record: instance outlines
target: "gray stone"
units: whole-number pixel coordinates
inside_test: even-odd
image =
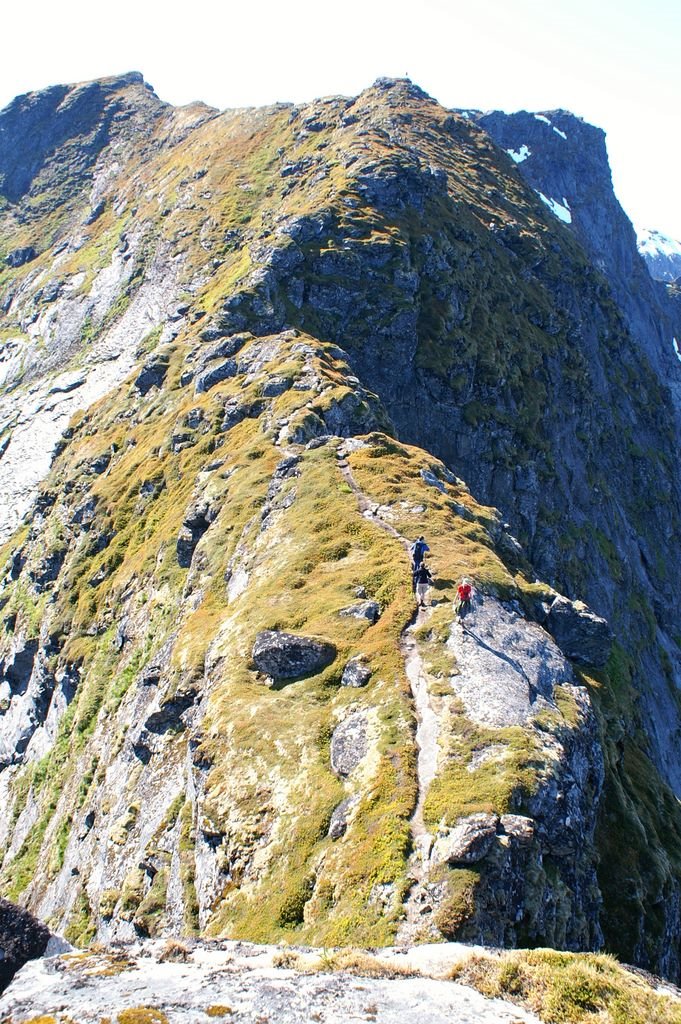
[[[284,393],[289,390],[292,384],[291,378],[278,375],[273,375],[262,385],[261,394],[265,397],[276,397]]]
[[[66,547],[61,547],[44,554],[35,567],[28,572],[29,577],[33,583],[36,592],[42,593],[49,584],[57,580],[67,553]]]
[[[334,730],[331,742],[331,765],[334,772],[338,775],[344,777],[349,776],[361,762],[368,752],[368,717],[365,709],[352,714]]]
[[[161,387],[164,381],[168,370],[169,360],[169,355],[159,355],[148,361],[143,367],[135,381],[134,385],[141,395],[145,395],[154,387]]]
[[[346,617],[366,618],[373,624],[377,622],[381,614],[380,606],[377,601],[367,600],[358,604],[346,607],[339,611],[339,615]]]
[[[37,252],[33,246],[27,246],[18,248],[11,251],[7,254],[6,259],[7,265],[15,269],[20,267],[36,258]]]
[[[253,660],[258,670],[276,679],[291,679],[319,672],[336,658],[336,649],[333,644],[313,638],[272,630],[267,630],[257,634],[252,651]]]
[[[372,674],[370,667],[359,657],[351,658],[347,663],[343,671],[341,679],[341,685],[349,687],[359,688],[366,686]]]
[[[496,814],[479,813],[460,820],[456,826],[439,835],[434,842],[430,859],[435,863],[466,864],[476,863],[484,858],[490,850],[495,840],[499,818]]]
[[[445,486],[443,482],[437,478],[433,472],[427,469],[421,469],[420,474],[425,483],[436,488],[441,492],[445,492]]]
[[[204,393],[208,391],[217,384],[236,375],[238,371],[238,367],[236,362],[232,357],[226,361],[210,369],[203,372],[196,378],[195,385],[195,393]]]
[[[178,534],[176,548],[178,564],[183,568],[188,568],[191,563],[194,552],[201,538],[215,518],[217,513],[207,501],[197,501],[190,506],[185,514],[182,526]]]
[[[470,611],[462,621],[454,623],[448,644],[456,659],[460,672],[452,678],[452,687],[463,702],[466,712],[472,720],[482,725],[497,727],[524,725],[541,712],[555,706],[554,697],[555,686],[574,683],[573,669],[549,634],[537,624],[527,621],[515,608],[503,605],[495,598],[477,593],[473,599]]]
[[[358,802],[358,796],[352,796],[345,799],[339,804],[334,809],[331,816],[328,832],[328,837],[335,840],[340,838],[345,834],[348,824],[348,820],[353,809]]]

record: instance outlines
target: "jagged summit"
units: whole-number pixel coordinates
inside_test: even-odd
[[[679,967],[681,864],[677,621],[680,484],[675,472],[681,387],[676,308],[647,273],[611,188],[601,133],[563,115],[461,115],[443,108],[406,79],[381,81],[356,97],[224,112],[164,105],[136,78],[129,84],[46,92],[1,113],[0,304],[0,483],[4,496],[0,710],[2,887],[77,941],[188,933],[329,944],[441,938],[608,949],[676,977]],[[426,533],[436,585],[428,609],[414,613],[407,546]],[[462,574],[473,579],[477,603],[462,627],[451,604]],[[570,209],[569,223],[547,200]]]

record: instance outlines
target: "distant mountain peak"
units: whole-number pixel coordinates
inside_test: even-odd
[[[681,241],[672,238],[659,230],[644,228],[638,234],[638,250],[645,260],[651,274],[655,279],[669,282],[681,277]]]

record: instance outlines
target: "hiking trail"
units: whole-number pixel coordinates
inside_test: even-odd
[[[403,631],[400,640],[400,648],[414,703],[416,729],[418,797],[410,821],[413,851],[409,861],[409,874],[413,881],[404,904],[405,918],[398,931],[397,942],[403,944],[440,936],[430,923],[436,887],[429,884],[429,856],[434,838],[426,831],[423,815],[423,810],[429,787],[435,777],[438,763],[440,722],[430,697],[427,675],[419,649],[415,631],[427,623],[433,607],[418,607],[415,615]],[[355,496],[362,515],[401,542],[409,555],[411,543],[380,515],[380,505],[370,500],[356,482],[346,458],[347,452],[342,445],[337,449],[338,469]]]

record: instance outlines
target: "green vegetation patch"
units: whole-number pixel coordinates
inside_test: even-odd
[[[564,953],[546,949],[510,951],[499,956],[477,955],[461,962],[452,972],[453,979],[476,988],[487,997],[509,999],[532,1011],[549,1024],[679,1024],[681,1020],[681,1000],[675,997],[658,994],[644,978],[622,967],[612,958],[605,955]]]

